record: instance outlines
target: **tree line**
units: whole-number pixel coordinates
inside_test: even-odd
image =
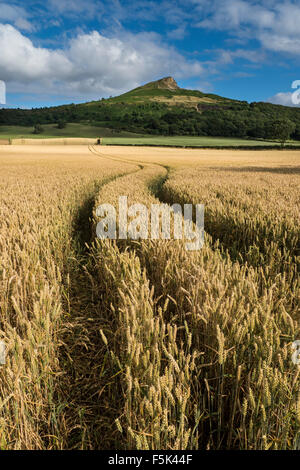
[[[77,105],[73,104],[56,107],[27,110],[21,109],[0,109],[0,125],[15,125],[33,127],[35,133],[43,132],[42,124],[54,124],[61,129],[69,122],[76,123],[83,122],[96,126],[144,134],[163,135],[214,136],[278,140],[284,141],[290,138],[300,141],[300,109],[287,107],[265,103],[250,103],[244,102],[215,105],[200,104],[195,108],[185,108],[181,106],[169,106],[165,104],[152,102],[137,104],[120,102],[112,104],[108,99],[97,102]]]

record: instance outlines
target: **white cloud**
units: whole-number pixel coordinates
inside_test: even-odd
[[[0,2],[0,22],[9,22],[13,24],[18,28],[27,31],[32,31],[33,27],[28,20],[28,14],[24,8],[14,5]]]
[[[8,82],[13,81],[22,83],[23,82],[38,80],[53,79],[57,77],[57,79],[65,77],[71,73],[72,65],[62,51],[50,51],[44,48],[38,48],[34,46],[30,39],[21,34],[17,29],[10,25],[4,25],[0,24],[0,48],[1,52],[0,59],[0,75],[2,79]]]
[[[295,107],[299,107],[299,105],[295,104],[292,99],[292,92],[280,92],[278,93],[272,97],[270,97],[267,101],[271,103],[276,104],[287,106]]]
[[[233,35],[240,37],[246,37],[250,39],[258,39],[264,48],[274,51],[289,53],[295,55],[300,55],[300,7],[299,2],[275,0],[263,0],[260,2],[253,0],[228,0],[224,3],[217,0],[211,0],[209,9],[205,11],[201,7],[200,16],[203,16],[197,24],[198,27],[211,29],[224,30],[228,31]]]
[[[265,59],[265,55],[261,50],[239,49],[234,50],[226,49],[218,49],[211,51],[216,53],[218,58],[216,63],[219,65],[233,64],[235,59],[242,59],[248,62],[256,63],[261,62]]]
[[[20,91],[27,89],[29,84],[37,91],[60,94],[67,96],[100,96],[120,93],[149,80],[166,75],[174,75],[176,79],[195,77],[199,78],[203,74],[204,70],[200,62],[186,59],[174,49],[160,43],[158,34],[146,33],[134,35],[125,33],[118,37],[106,37],[95,31],[88,34],[81,34],[71,40],[65,49],[52,50],[35,46],[30,39],[26,37],[11,25],[0,25],[0,77],[7,82],[9,88]]]
[[[84,14],[84,17],[89,19],[95,16],[95,15],[104,11],[104,7],[103,2],[96,2],[93,0],[48,0],[47,5],[49,11],[53,16],[57,16],[62,14],[65,16],[76,16],[80,17],[80,15]]]
[[[185,18],[190,18],[191,14],[186,9],[184,4],[187,0],[180,0],[177,2],[170,0],[150,1],[152,0],[104,0],[100,1],[94,0],[47,0],[46,5],[49,12],[53,15],[58,13],[65,17],[76,17],[80,18],[80,15],[84,14],[85,18],[102,18],[106,23],[121,22],[128,20],[134,20],[150,21],[163,20],[170,24],[176,25],[180,25]]]
[[[118,94],[148,81],[167,75],[172,75],[177,79],[194,78],[196,83],[208,80],[237,61],[243,66],[245,60],[253,64],[246,64],[253,67],[256,62],[262,63],[269,58],[268,51],[296,56],[300,55],[300,0],[175,0],[139,0],[45,0],[42,17],[40,0],[14,1],[8,4],[0,1],[0,79],[6,80],[9,91],[46,93],[59,95],[76,100]],[[165,22],[163,30],[167,39],[181,39],[196,25],[200,28],[225,31],[232,42],[222,49],[205,50],[205,54],[211,53],[203,63],[195,59],[196,55],[191,50],[189,55],[180,53],[168,45],[159,34],[150,33],[130,34],[124,31],[121,22],[134,19],[143,28],[146,21]],[[48,26],[68,24],[66,18],[76,21],[79,29],[72,29],[72,34],[78,31],[77,36],[67,40],[69,32],[58,31],[57,42],[50,38],[40,37],[39,44],[47,44],[48,47],[39,47],[20,31],[33,31],[32,21],[37,30],[43,24]],[[99,23],[102,33],[97,32],[81,33],[80,20],[87,26],[92,18]],[[257,39],[262,47],[255,48],[251,42],[251,51],[248,42],[252,39]],[[285,100],[284,93],[280,93],[271,99]],[[201,39],[198,44],[199,53],[203,52]],[[239,75],[244,77],[246,72],[240,70]]]
[[[186,25],[184,24],[182,24],[175,29],[171,31],[169,31],[167,35],[171,39],[179,40],[183,39],[186,35]]]
[[[298,55],[300,55],[300,37],[290,37],[278,34],[278,33],[263,33],[260,35],[260,39],[264,47],[272,51]]]

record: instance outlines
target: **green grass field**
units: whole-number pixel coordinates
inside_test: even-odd
[[[0,139],[33,138],[37,139],[58,138],[76,138],[92,138],[103,137],[103,143],[107,145],[132,145],[194,147],[259,147],[280,146],[279,142],[235,138],[195,136],[163,136],[143,135],[122,131],[118,132],[112,129],[94,126],[82,123],[69,123],[65,129],[58,129],[54,124],[43,125],[44,132],[40,134],[33,134],[33,128],[20,126],[0,126]],[[300,142],[288,142],[289,145],[300,146]]]
[[[177,146],[214,147],[243,147],[272,146],[276,145],[280,146],[280,143],[271,141],[251,140],[241,139],[237,138],[211,137],[176,136],[172,137],[156,136],[149,136],[145,137],[141,137],[137,138],[109,137],[104,138],[103,143],[109,145],[146,145],[169,146]],[[296,145],[300,146],[300,142],[289,142],[288,144]]]
[[[69,123],[65,129],[58,129],[56,125],[50,124],[42,125],[44,132],[40,134],[33,134],[33,127],[15,126],[0,126],[0,139],[19,138],[41,138],[43,139],[48,138],[71,137],[91,138],[104,137],[110,137],[116,135],[123,137],[128,137],[135,138],[141,135],[123,131],[115,133],[117,132],[115,130],[103,127],[94,126],[82,123]]]

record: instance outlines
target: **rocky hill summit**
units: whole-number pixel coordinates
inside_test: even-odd
[[[180,88],[177,83],[173,77],[169,76],[170,77],[165,77],[155,81],[150,82],[139,88],[144,88],[161,89],[173,91],[179,90]]]

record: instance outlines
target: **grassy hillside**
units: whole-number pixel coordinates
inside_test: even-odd
[[[126,104],[142,103],[146,101],[159,102],[167,104],[168,106],[172,106],[178,104],[189,107],[193,106],[194,107],[200,103],[216,104],[227,103],[234,103],[234,101],[211,94],[205,94],[197,90],[191,90],[179,89],[175,90],[155,88],[150,88],[140,87],[122,95],[109,99],[108,103],[112,104],[117,103],[128,103]]]
[[[44,138],[75,137],[91,138],[104,137],[111,137],[117,135],[123,138],[128,137],[135,138],[140,136],[140,134],[136,134],[124,131],[117,132],[113,129],[105,128],[82,123],[70,123],[63,129],[58,129],[56,125],[48,124],[43,125],[44,132],[40,134],[33,134],[33,127],[17,126],[0,126],[0,139],[19,138],[38,138],[46,139]]]
[[[106,100],[106,104],[134,105],[146,103],[158,103],[165,104],[167,107],[178,106],[198,109],[198,106],[204,105],[240,104],[240,101],[228,99],[214,94],[207,94],[197,90],[189,90],[180,88],[172,77],[167,77],[156,81],[145,84],[119,96],[110,98]],[[94,102],[87,103],[86,106],[93,106],[98,102],[92,101]]]
[[[300,108],[285,107],[268,103],[249,103],[245,101],[233,100],[212,94],[205,94],[198,90],[188,90],[179,88],[177,84],[170,76],[147,84],[116,97],[77,105],[73,104],[55,107],[28,110],[18,109],[0,109],[0,134],[4,136],[10,133],[3,126],[25,126],[29,129],[38,124],[45,128],[44,136],[84,137],[111,136],[117,135],[123,137],[133,135],[219,137],[258,140],[276,140],[278,124],[287,123],[291,129],[289,135],[294,140],[300,140]],[[66,129],[57,129],[53,127],[59,123],[70,123]],[[23,130],[16,130],[17,136],[24,135]],[[25,136],[32,132],[28,129]]]

